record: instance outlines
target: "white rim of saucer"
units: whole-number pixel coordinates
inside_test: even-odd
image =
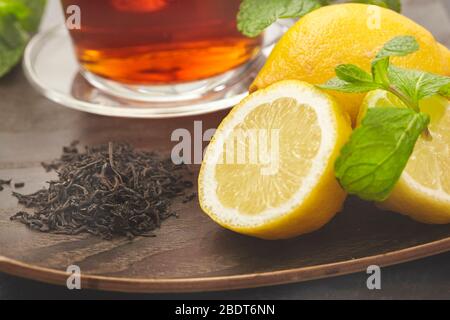
[[[242,100],[249,92],[245,92],[229,97],[221,98],[217,100],[197,103],[192,103],[188,105],[156,107],[131,106],[123,107],[92,103],[78,99],[64,92],[51,88],[46,87],[40,79],[34,68],[35,60],[48,38],[55,37],[61,32],[65,31],[64,26],[58,25],[37,34],[29,42],[24,52],[23,67],[26,76],[33,87],[43,95],[52,101],[63,106],[80,111],[99,115],[115,117],[157,119],[185,117],[211,113],[231,108]],[[261,49],[259,55],[268,50],[275,44],[278,38]],[[279,28],[286,28],[279,25]]]

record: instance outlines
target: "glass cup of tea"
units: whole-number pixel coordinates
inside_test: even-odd
[[[260,37],[254,38],[245,37],[237,30],[236,17],[241,0],[61,0],[66,15],[68,6],[78,6],[80,10],[80,28],[70,28],[70,33],[83,76],[95,87],[112,95],[135,100],[150,101],[173,101],[198,97],[207,91],[212,90],[245,70],[245,66],[255,58],[260,50],[262,41]]]

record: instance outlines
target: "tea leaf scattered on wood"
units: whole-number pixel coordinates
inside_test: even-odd
[[[4,190],[4,186],[11,186],[11,183],[12,179],[7,180],[1,179],[0,180],[0,191],[3,191]]]
[[[190,173],[186,165],[174,165],[170,158],[164,158],[156,153],[136,150],[128,144],[109,144],[85,148],[84,152],[79,152],[76,142],[64,148],[61,158],[51,163],[43,163],[45,170],[57,170],[58,180],[50,181],[48,187],[30,195],[14,194],[21,204],[28,208],[33,209],[35,213],[19,212],[10,219],[22,222],[32,229],[52,233],[74,235],[82,233],[89,233],[109,240],[116,235],[132,238],[136,236],[154,236],[152,231],[159,227],[164,219],[177,215],[169,208],[176,198],[191,201],[196,195],[186,195],[186,190],[192,187],[192,182],[186,178]]]
[[[14,188],[18,188],[16,189],[20,188],[23,188],[25,185],[25,183],[21,182],[17,182],[19,183],[14,183]]]

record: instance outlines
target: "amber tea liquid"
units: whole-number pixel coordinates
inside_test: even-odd
[[[241,0],[63,0],[63,6],[78,5],[81,10],[81,30],[71,30],[71,34],[79,61],[85,69],[101,77],[127,84],[165,85],[196,81],[219,75],[243,64],[253,57],[260,44],[260,38],[252,39],[243,36],[236,30],[236,16]]]

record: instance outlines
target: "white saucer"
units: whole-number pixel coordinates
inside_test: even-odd
[[[150,102],[119,98],[108,94],[92,85],[81,75],[79,66],[73,51],[71,40],[64,26],[58,26],[34,36],[26,48],[24,56],[24,69],[27,77],[33,86],[46,97],[53,101],[66,107],[100,115],[135,118],[169,118],[203,114],[229,108],[235,105],[248,94],[247,89],[264,63],[274,44],[288,28],[280,24],[274,24],[264,35],[264,47],[254,60],[238,70],[232,70],[233,75],[228,77],[226,82],[215,87],[200,97],[193,97],[187,100],[157,101]]]

